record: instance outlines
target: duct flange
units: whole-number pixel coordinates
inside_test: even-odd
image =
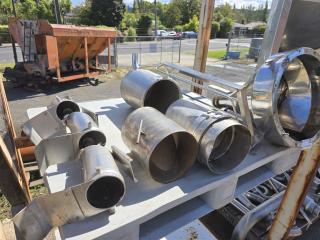
[[[57,136],[62,135],[67,133],[65,126],[62,121],[64,117],[73,112],[78,112],[81,110],[79,105],[71,100],[58,98],[49,106],[48,106],[47,110],[42,112],[26,122],[22,128],[23,131],[30,139],[35,145],[39,144],[41,140],[53,136]]]
[[[154,73],[150,71],[141,69],[137,69],[135,70],[131,70],[123,79],[121,83],[121,95],[124,100],[130,105],[135,108],[147,106],[153,107],[164,114],[171,103],[180,98],[180,90],[177,84],[173,81],[169,79],[165,79],[160,75]]]
[[[166,116],[174,121],[183,127],[195,137],[198,143],[198,161],[214,173],[218,174],[222,174],[233,169],[241,163],[245,158],[251,147],[251,135],[248,129],[238,121],[233,118],[232,115],[226,113],[218,110],[209,110],[205,107],[200,105],[193,101],[184,99],[180,99],[172,104],[167,111]]]
[[[136,110],[127,117],[122,128],[122,139],[131,151],[133,159],[138,160],[151,176],[155,180],[162,183],[166,183],[171,182],[183,176],[193,165],[196,159],[197,148],[195,138],[179,125],[167,118],[158,111],[150,107],[144,107]]]
[[[262,132],[271,142],[285,146],[306,148],[311,146],[319,137],[320,117],[320,88],[319,79],[320,55],[310,48],[301,48],[296,50],[275,55],[269,58],[262,67],[258,70],[254,80],[252,98],[252,106],[256,128]]]

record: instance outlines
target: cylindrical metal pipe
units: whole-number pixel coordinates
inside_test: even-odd
[[[172,104],[168,109],[166,115],[168,117],[183,127],[195,137],[198,143],[198,161],[209,168],[213,172],[217,174],[222,174],[233,169],[243,161],[250,149],[251,143],[251,135],[249,130],[230,115],[224,112],[217,110],[209,110],[205,107],[201,106],[193,101],[184,99],[180,99]]]
[[[88,114],[81,112],[73,112],[65,117],[65,122],[67,127],[70,129],[71,133],[79,133],[83,132],[83,134],[79,140],[79,148],[81,149],[88,146],[93,145],[102,144],[100,145],[105,145],[106,141],[106,137],[104,133],[99,129],[96,123]]]
[[[254,120],[257,130],[266,135],[266,138],[277,144],[293,147],[308,148],[320,137],[320,107],[319,103],[320,99],[320,74],[318,70],[320,66],[320,56],[313,49],[307,48],[301,48],[293,51],[282,53],[270,57],[257,71],[253,85],[252,94],[252,108]]]
[[[92,145],[87,147],[86,147],[81,151],[80,156],[83,165],[84,177],[84,182],[91,182],[87,189],[86,194],[86,198],[90,205],[94,207],[99,209],[104,208],[106,209],[114,207],[123,197],[125,193],[125,183],[123,177],[120,172],[111,154],[105,147],[98,145]]]
[[[158,111],[150,107],[144,107],[136,110],[127,117],[122,128],[122,137],[124,142],[130,149],[134,159],[138,160],[145,168],[152,177],[154,179],[159,182],[166,183],[173,181],[184,175],[188,169],[192,167],[195,161],[197,152],[196,140],[192,135],[187,132],[180,126],[166,117]]]
[[[154,73],[150,71],[141,69],[137,69],[129,72],[123,79],[121,83],[121,95],[124,100],[130,105],[135,108],[147,106],[153,107],[163,113],[166,111],[170,104],[180,98],[180,90],[177,84],[173,81],[169,79],[165,79],[160,75]]]
[[[67,115],[74,112],[80,112],[80,106],[76,103],[73,101],[66,99],[59,99],[60,102],[57,104],[56,109],[56,113],[59,119],[61,119],[61,120]]]

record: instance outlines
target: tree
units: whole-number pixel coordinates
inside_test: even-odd
[[[212,21],[212,23],[211,34],[212,38],[216,38],[218,34],[220,31],[220,23],[216,21]]]
[[[125,6],[122,0],[86,0],[85,4],[80,12],[81,23],[88,25],[103,25],[113,27],[118,27],[120,24],[123,18],[125,10]]]
[[[265,6],[264,8],[262,17],[262,21],[267,22],[268,14],[268,1],[266,1]]]
[[[199,30],[199,21],[197,16],[193,16],[192,19],[190,19],[189,23],[188,23],[183,26],[183,30],[186,31],[191,31],[198,32]]]
[[[177,25],[181,24],[181,12],[178,6],[175,4],[170,3],[168,6],[168,7],[165,14],[166,17],[162,20],[165,26],[169,28],[173,28]]]
[[[233,23],[231,18],[224,17],[220,22],[220,32],[219,36],[225,38],[226,38],[228,34],[232,29],[232,25]]]
[[[142,14],[140,18],[137,23],[137,31],[136,31],[138,36],[146,36],[148,35],[148,31],[150,28],[152,24],[152,19],[149,15],[145,14]]]
[[[199,16],[200,14],[200,10],[201,4],[200,0],[172,0],[171,4],[175,5],[178,10],[179,8],[180,14],[180,20],[182,24],[187,24],[194,15]]]
[[[127,29],[131,27],[134,28],[136,28],[137,24],[137,19],[135,14],[133,13],[126,12],[124,15],[124,16],[121,23],[121,29]]]

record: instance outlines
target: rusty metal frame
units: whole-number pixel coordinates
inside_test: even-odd
[[[318,140],[311,149],[305,150],[302,153],[290,179],[287,189],[281,203],[276,216],[273,222],[271,229],[269,233],[268,239],[273,240],[283,239],[287,239],[290,231],[295,221],[300,208],[307,194],[308,188],[314,178],[319,167],[320,159],[320,140]]]
[[[2,150],[5,156],[7,156],[7,163],[11,166],[10,168],[13,172],[16,177],[16,179],[21,187],[24,194],[26,198],[27,202],[30,202],[32,199],[29,187],[28,179],[27,178],[24,167],[22,157],[20,150],[16,146],[16,142],[14,141],[17,137],[12,118],[4,86],[2,76],[0,76],[0,93],[4,111],[9,129],[10,134],[13,141],[14,148],[18,167],[18,169],[14,171],[13,164],[10,154],[8,156],[8,152],[6,152],[5,148],[5,144],[2,146]]]

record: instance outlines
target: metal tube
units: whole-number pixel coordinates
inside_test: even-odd
[[[164,114],[170,104],[180,98],[180,90],[177,84],[173,80],[165,79],[159,75],[147,70],[138,69],[130,71],[122,80],[120,89],[122,98],[130,105],[135,108],[146,106],[150,106],[158,110]]]
[[[86,199],[93,207],[101,209],[101,208],[106,209],[114,207],[123,197],[125,193],[125,183],[123,178],[110,152],[106,148],[99,145],[92,145],[83,149],[80,154],[80,158],[83,164],[84,178],[84,182],[90,182],[86,192]]]
[[[154,180],[163,183],[171,182],[183,176],[193,165],[196,159],[197,149],[195,138],[176,123],[166,117],[158,111],[150,107],[144,107],[136,110],[127,117],[122,128],[122,139],[131,151],[133,159],[138,160]],[[140,124],[142,123],[141,129],[139,132]],[[137,140],[139,134],[140,136],[139,142]]]
[[[279,54],[268,59],[262,67],[258,70],[253,84],[252,97],[252,108],[255,124],[261,135],[265,134],[267,138],[274,143],[291,147],[309,148],[319,138],[320,134],[319,130],[320,128],[320,105],[318,104],[320,100],[320,88],[319,81],[320,75],[317,70],[320,65],[320,55],[310,48],[301,48],[293,51]]]
[[[194,101],[184,99],[180,99],[173,103],[168,109],[166,115],[168,117],[193,134],[197,141],[198,145],[198,161],[209,168],[209,170],[217,174],[222,174],[233,169],[243,161],[250,149],[251,143],[251,134],[247,128],[236,120],[229,114],[218,110],[210,110],[207,108],[198,104]]]
[[[65,118],[65,120],[66,126],[70,129],[71,133],[83,133],[79,140],[79,148],[81,149],[88,146],[92,145],[96,145],[100,144],[100,145],[104,146],[106,142],[106,137],[104,133],[99,129],[96,123],[88,114],[81,112],[74,112],[70,114]]]
[[[297,164],[290,178],[287,189],[281,203],[276,216],[273,222],[271,229],[269,233],[268,239],[287,239],[289,232],[293,225],[300,208],[306,196],[309,187],[319,167],[320,156],[319,152],[320,146],[320,141],[318,140],[310,149],[303,151]]]
[[[252,228],[253,226],[266,217],[278,208],[281,201],[282,195],[283,197],[283,192],[281,192],[274,197],[266,201],[246,214],[241,219],[235,227],[232,234],[231,240],[245,240],[249,232]]]

